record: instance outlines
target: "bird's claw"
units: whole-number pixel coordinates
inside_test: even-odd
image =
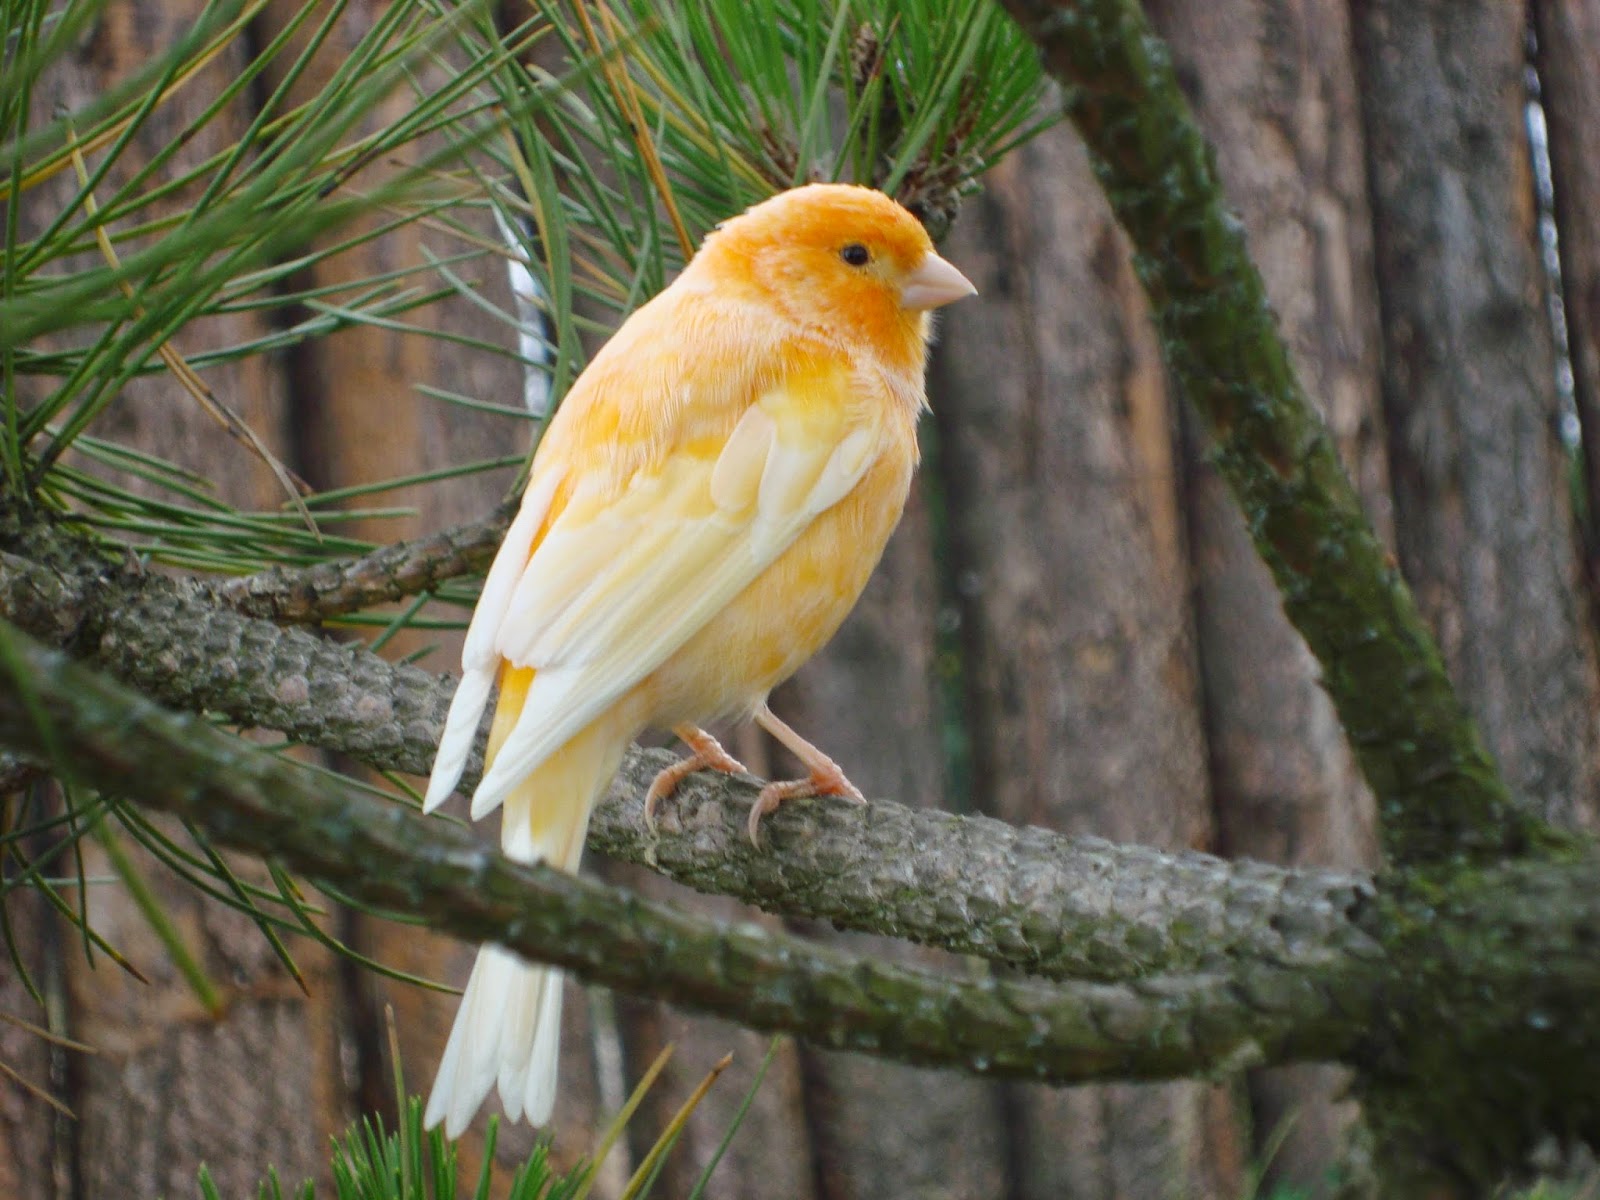
[[[691,748],[691,754],[658,772],[647,791],[644,802],[644,816],[647,827],[652,834],[656,832],[655,809],[659,801],[670,797],[685,778],[699,770],[713,770],[728,774],[747,774],[745,766],[727,753],[715,738],[696,727],[684,726],[674,729],[675,734]]]
[[[786,800],[819,796],[837,796],[863,805],[867,802],[861,791],[853,785],[838,766],[830,760],[823,759],[804,780],[770,782],[761,789],[752,807],[747,826],[748,835],[755,848],[760,849],[759,825],[762,818],[775,811]]]

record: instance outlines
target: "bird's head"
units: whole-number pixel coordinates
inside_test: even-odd
[[[935,252],[928,234],[910,212],[881,192],[855,185],[813,184],[786,191],[723,223],[707,240],[696,262],[696,269],[710,274],[713,284],[753,294],[799,323],[841,340],[867,339],[885,357],[921,357],[929,331],[929,311],[977,291],[964,275]]]

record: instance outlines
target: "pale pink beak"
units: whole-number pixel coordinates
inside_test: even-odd
[[[924,310],[936,308],[977,293],[977,289],[956,267],[935,253],[930,252],[923,260],[905,279],[901,294],[901,306],[908,310]]]

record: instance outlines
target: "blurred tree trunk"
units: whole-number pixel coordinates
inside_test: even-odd
[[[1587,510],[1587,553],[1592,598],[1600,574],[1600,156],[1594,152],[1596,130],[1600,128],[1600,0],[1533,0],[1540,76],[1548,131],[1568,342],[1573,372],[1572,387],[1583,431]]]
[[[38,1200],[71,1195],[70,1120],[27,1091],[14,1079],[0,1075],[0,1195],[18,1200]],[[62,953],[82,953],[65,921],[58,921],[42,894],[21,888],[3,898],[17,958],[46,1003],[42,1010],[11,961],[0,971],[0,1013],[24,1019],[44,1028],[56,1023],[51,1017],[65,1016],[61,975]],[[64,1072],[67,1057],[35,1033],[0,1019],[0,1064],[34,1087],[65,1101]],[[35,844],[26,848],[32,855],[46,848]]]
[[[1125,245],[1070,133],[1061,128],[1021,150],[990,174],[984,195],[969,203],[951,239],[950,254],[976,282],[984,302],[951,310],[937,354],[932,391],[962,633],[962,669],[975,808],[1005,820],[1169,848],[1209,848],[1213,840],[1188,589],[1188,567],[1175,473],[1173,425],[1157,347]],[[1017,1196],[1222,1196],[1236,1193],[1239,1145],[1228,1093],[1197,1084],[1067,1090],[1012,1087],[1006,1107]],[[1115,802],[1126,795],[1161,797],[1163,804],[1134,809]]]
[[[1577,535],[1569,494],[1569,454],[1560,441],[1555,358],[1538,253],[1530,153],[1525,128],[1525,14],[1522,6],[1487,2],[1362,0],[1353,9],[1376,237],[1376,266],[1384,339],[1384,388],[1401,565],[1439,639],[1445,658],[1514,791],[1550,819],[1567,824],[1593,825],[1600,758],[1600,679],[1578,566]]]
[[[1152,21],[1169,43],[1189,100],[1218,153],[1219,174],[1242,217],[1301,379],[1333,431],[1343,458],[1379,531],[1390,534],[1388,481],[1379,392],[1378,336],[1359,116],[1346,5],[1338,0],[1289,5],[1261,0],[1159,0],[1150,6]],[[1286,619],[1277,589],[1249,540],[1240,512],[1208,459],[1208,447],[1186,438],[1187,513],[1196,581],[1195,605],[1212,783],[1222,851],[1278,863],[1348,867],[1371,866],[1376,855],[1370,796],[1304,642]],[[1355,1106],[1342,1098],[1349,1072],[1309,1065],[1255,1072],[1250,1081],[1256,1156],[1264,1158],[1281,1137],[1269,1164],[1268,1182],[1309,1190],[1321,1184],[1338,1155]]]

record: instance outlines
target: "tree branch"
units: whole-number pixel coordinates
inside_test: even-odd
[[[1091,164],[1135,250],[1135,266],[1152,303],[1169,367],[1214,439],[1216,462],[1241,507],[1256,547],[1272,571],[1290,617],[1323,667],[1323,680],[1376,796],[1385,851],[1397,863],[1461,857],[1484,862],[1559,836],[1515,805],[1445,672],[1442,659],[1399,573],[1363,515],[1328,434],[1299,387],[1237,219],[1227,210],[1208,146],[1180,92],[1170,60],[1135,0],[1005,0],[1006,7],[1041,50],[1046,69],[1064,86],[1065,109],[1088,147]]]
[[[1168,855],[1146,847],[1126,846],[877,800],[861,805],[832,801],[787,805],[763,824],[765,847],[754,848],[745,833],[745,816],[757,790],[745,780],[698,774],[660,808],[655,832],[646,827],[641,796],[668,756],[661,752],[635,752],[626,762],[611,793],[591,818],[590,845],[604,854],[643,864],[697,890],[736,898],[785,915],[827,920],[841,928],[880,933],[990,960],[1048,978],[1126,980],[1161,972],[1225,971],[1246,963],[1314,970],[1335,957],[1374,958],[1382,951],[1351,919],[1371,894],[1371,881],[1360,875],[1225,861],[1203,854]]]
[[[1329,948],[1319,961],[1280,966],[1254,961],[1115,984],[1086,982],[1051,985],[992,976],[952,977],[861,958],[747,925],[726,926],[548,869],[522,867],[476,841],[467,829],[344,789],[194,718],[172,714],[0,623],[0,741],[84,784],[123,794],[194,822],[217,842],[277,860],[375,906],[418,916],[461,937],[498,942],[621,990],[656,996],[756,1028],[794,1032],[827,1046],[998,1075],[1063,1083],[1216,1075],[1259,1063],[1335,1058],[1358,1064],[1368,1097],[1433,1079],[1482,1080],[1449,1073],[1440,1064],[1468,1060],[1492,1070],[1496,1086],[1442,1091],[1436,1102],[1497,1117],[1503,1143],[1482,1150],[1491,1167],[1552,1122],[1580,1137],[1600,1133],[1593,1083],[1600,1056],[1590,1009],[1600,983],[1600,865],[1593,857],[1513,863],[1473,873],[1450,869],[1399,876],[1348,914],[1369,949]]]
[[[489,517],[410,541],[388,545],[361,557],[300,568],[276,568],[214,586],[214,594],[239,612],[280,624],[311,623],[433,590],[447,580],[487,569],[515,511],[516,500],[498,507]]]
[[[756,788],[746,781],[701,774],[690,778],[663,810],[655,834],[644,826],[641,796],[667,754],[634,750],[591,824],[590,844],[605,854],[646,865],[702,890],[731,895],[785,915],[825,919],[847,928],[902,937],[1055,978],[1137,979],[1159,971],[1203,971],[1249,960],[1272,966],[1315,966],[1329,951],[1371,957],[1375,947],[1348,919],[1371,888],[1360,875],[1227,863],[1206,855],[1169,856],[1156,852],[876,801],[866,807],[820,802],[786,806],[765,824],[772,850],[756,852],[742,832]],[[425,774],[431,762],[452,688],[448,681],[297,628],[282,629],[219,606],[202,586],[104,564],[59,531],[35,535],[29,549],[51,564],[0,552],[0,616],[110,672],[166,706],[215,713],[386,768]]]
[[[358,646],[331,641],[299,628],[281,629],[216,604],[199,583],[103,565],[84,554],[74,557],[59,538],[49,565],[0,550],[0,615],[34,636],[66,648],[169,707],[219,714],[238,724],[281,730],[292,740],[341,752],[378,766],[425,775],[449,704],[450,682],[413,667],[388,663]]]
[[[0,739],[27,754],[48,759],[77,782],[124,795],[194,822],[220,843],[279,861],[375,906],[417,916],[464,938],[494,941],[623,991],[652,995],[761,1029],[795,1032],[828,1046],[1012,1077],[1068,1082],[1188,1077],[1265,1061],[1337,1055],[1351,1049],[1367,1024],[1360,997],[1373,994],[1368,964],[1344,960],[1310,978],[1282,968],[1253,966],[1232,976],[1201,974],[1124,984],[1050,985],[991,977],[953,978],[861,958],[749,925],[727,926],[547,868],[520,866],[478,843],[466,829],[339,788],[192,717],[175,715],[0,623]]]

